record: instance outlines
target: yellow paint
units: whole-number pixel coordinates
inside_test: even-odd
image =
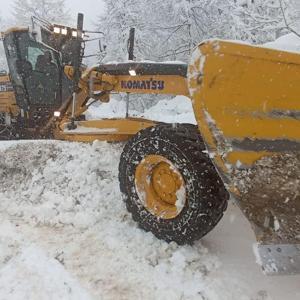
[[[67,77],[69,80],[73,80],[74,78],[74,74],[75,72],[74,67],[67,65],[65,66],[64,67],[64,72]]]
[[[247,139],[275,140],[286,139],[292,141],[300,142],[300,120],[292,117],[300,112],[300,55],[297,54],[222,41],[211,41],[200,45],[197,50],[201,52],[205,60],[204,69],[200,70],[201,61],[198,56],[196,61],[192,61],[189,67],[189,85],[195,113],[198,124],[203,137],[211,151],[215,152],[214,160],[219,169],[226,173],[230,172],[225,165],[239,161],[244,162],[248,165],[252,164],[265,153],[250,152],[232,152],[230,141],[234,139],[240,140]],[[202,71],[201,81],[199,83],[199,76]]]
[[[136,189],[140,200],[148,211],[159,218],[166,219],[172,219],[178,216],[183,208],[175,206],[178,199],[177,193],[182,190],[185,190],[185,184],[182,176],[172,163],[164,157],[159,155],[148,155],[143,160],[136,168],[135,177]],[[180,199],[180,201],[185,203],[186,199]]]
[[[125,92],[143,94],[161,94],[178,95],[182,95],[189,96],[189,92],[187,88],[187,83],[186,78],[181,76],[175,75],[149,75],[133,76],[135,77],[129,76],[118,76],[118,82],[114,89],[120,92]],[[164,81],[164,89],[160,90],[161,89],[152,90],[154,89],[130,89],[122,87],[121,81],[146,81],[144,82],[151,81]]]
[[[0,92],[0,113],[2,112],[10,114],[13,116],[17,116],[19,114],[20,110],[18,106],[17,105],[14,93],[13,91],[7,91],[5,92]],[[8,75],[3,75],[5,76],[0,76],[0,84],[3,83],[10,82],[10,79]]]
[[[256,161],[266,156],[274,155],[274,153],[267,152],[263,151],[262,152],[246,151],[232,151],[227,154],[226,159],[230,164],[234,166],[238,166],[240,164],[244,167],[250,166]]]
[[[66,119],[63,123],[59,122],[56,129],[54,131],[54,135],[56,139],[68,140],[69,141],[87,142],[91,142],[95,140],[108,141],[115,141],[115,142],[128,140],[141,130],[156,125],[156,123],[145,119],[137,118],[129,118],[127,119],[111,119],[95,120],[76,122],[78,128],[73,131],[69,131],[66,129],[69,122],[70,121]],[[99,130],[97,133],[97,128]]]
[[[189,96],[189,92],[187,86],[187,78],[177,75],[140,75],[136,76],[124,75],[113,75],[105,74],[97,72],[97,68],[92,68],[94,69],[86,70],[83,74],[80,83],[80,87],[83,87],[90,83],[91,79],[93,83],[93,91],[103,91],[116,92],[120,93],[124,92],[140,94],[161,94],[178,95],[182,95]],[[133,88],[126,88],[122,85],[122,81],[128,82],[129,81],[133,83],[137,81],[142,82],[152,82],[150,81],[163,82],[164,84],[164,89],[140,88],[139,89]]]
[[[3,82],[9,82],[10,80],[9,76],[7,75],[4,75],[0,76],[0,83]]]
[[[220,116],[221,114],[217,113],[212,115],[214,119],[220,127],[220,129],[223,133],[225,137],[232,138],[236,138],[240,139],[248,137],[252,139],[266,139],[270,140],[277,139],[287,139],[291,140],[300,141],[300,120],[292,119],[276,119],[267,117],[259,119],[249,116],[242,119],[237,119],[233,117],[229,114]]]
[[[13,27],[11,28],[10,28],[4,32],[2,34],[3,39],[6,35],[7,35],[14,32],[25,32],[29,31],[28,26],[27,28],[25,27]]]
[[[125,92],[145,94],[161,94],[188,95],[187,82],[185,77],[179,76],[165,76],[160,75],[150,76],[115,76],[98,72],[96,67],[83,72],[79,84],[79,89],[76,94],[75,118],[84,113],[87,109],[86,103],[91,97],[104,102],[108,102],[111,93],[116,92],[120,93]],[[89,142],[95,140],[122,141],[127,140],[142,129],[155,125],[155,122],[144,120],[130,119],[104,120],[100,120],[84,122],[80,122],[83,126],[101,129],[110,128],[116,128],[115,133],[107,134],[95,134],[94,132],[77,134],[68,134],[62,131],[63,126],[70,121],[72,110],[72,96],[65,103],[60,110],[63,116],[56,126],[55,133],[56,138],[75,141]],[[149,90],[145,89],[131,90],[122,88],[121,85],[122,80],[134,80],[145,81],[150,80],[164,81],[164,91],[158,90]],[[73,68],[65,67],[65,72],[71,79],[73,75]],[[100,96],[94,92],[102,92]]]

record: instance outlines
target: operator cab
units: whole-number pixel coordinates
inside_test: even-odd
[[[19,29],[5,34],[4,43],[10,75],[16,95],[17,104],[25,111],[29,111],[35,107],[44,108],[57,108],[62,104],[61,90],[62,69],[59,52],[41,43],[34,40],[27,29],[23,31]]]
[[[81,50],[82,48],[82,36],[74,35],[77,30],[67,27],[63,27],[64,31],[58,32],[57,27],[51,26],[47,27],[39,27],[40,31],[31,31],[27,28],[13,28],[5,32],[3,36],[3,42],[6,54],[11,80],[15,93],[16,101],[21,110],[22,118],[27,117],[35,128],[46,122],[53,116],[53,112],[59,109],[65,101],[70,98],[77,83],[76,81],[68,79],[64,72],[64,66],[69,65],[78,68],[81,63],[83,54]]]

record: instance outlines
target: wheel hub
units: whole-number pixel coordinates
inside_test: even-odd
[[[181,183],[180,179],[178,175],[175,171],[170,168],[170,165],[165,162],[161,162],[153,169],[152,182],[153,187],[155,191],[162,201],[164,201],[171,205],[175,205],[177,198],[176,194],[177,190],[181,188]]]
[[[140,198],[142,201],[146,209],[153,214],[161,218],[168,219],[174,218],[179,215],[182,210],[184,205],[181,205],[186,202],[185,191],[185,186],[183,178],[175,166],[168,160],[162,156],[156,155],[148,155],[138,166],[136,170],[136,188]],[[180,208],[177,204],[179,200],[180,204]],[[183,190],[185,193],[178,193]]]

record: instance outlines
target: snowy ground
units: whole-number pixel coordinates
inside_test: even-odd
[[[122,202],[118,186],[117,174],[118,160],[122,146],[96,142],[92,145],[61,142],[36,142],[9,143],[1,142],[0,167],[1,198],[0,209],[1,218],[0,227],[0,299],[254,299],[300,299],[299,283],[300,276],[276,277],[267,277],[262,274],[252,251],[254,237],[247,222],[236,207],[231,203],[224,219],[212,233],[192,247],[188,246],[182,247],[157,240],[152,234],[143,232],[133,223]]]

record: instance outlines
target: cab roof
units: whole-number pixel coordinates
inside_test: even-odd
[[[1,36],[2,38],[11,33],[16,32],[25,32],[29,31],[29,28],[27,27],[12,27],[3,32],[1,32]]]

